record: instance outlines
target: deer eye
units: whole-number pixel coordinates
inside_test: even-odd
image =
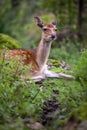
[[[47,28],[43,28],[44,32],[45,31],[49,30]]]
[[[54,30],[57,31],[57,29]]]

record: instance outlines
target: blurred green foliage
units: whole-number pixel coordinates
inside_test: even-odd
[[[35,16],[39,16],[46,22],[50,22],[54,20],[58,21],[57,22],[58,30],[60,30],[70,28],[75,32],[78,33],[78,27],[77,20],[78,22],[79,11],[77,7],[79,3],[78,1],[78,3],[73,0],[67,1],[69,0],[50,0],[46,1],[42,0],[43,1],[39,1],[31,0],[33,1],[27,0],[20,0],[22,1],[16,0],[2,0],[4,1],[0,1],[0,7],[1,11],[0,12],[0,33],[4,33],[9,35],[15,38],[20,41],[24,48],[31,48],[36,47],[36,46],[40,39],[41,35],[40,31],[37,28],[34,22],[33,17]],[[82,30],[79,32],[84,36],[86,36],[86,31],[84,31],[84,27],[86,29],[84,20],[82,21],[83,23]],[[84,19],[87,19],[85,13],[85,8],[84,9],[81,13],[84,14]],[[84,41],[85,41],[86,44],[86,38]],[[78,45],[82,44],[84,43],[81,43]],[[37,33],[38,31],[38,35]]]
[[[75,73],[77,77],[82,78],[86,83],[87,81],[87,71],[86,73],[87,67],[87,50],[85,50],[81,52],[81,57],[80,57],[75,70]]]
[[[87,103],[83,103],[78,109],[74,109],[70,115],[69,119],[73,117],[73,119],[79,121],[77,122],[82,122],[86,120],[87,120],[87,113],[86,109],[87,107]]]
[[[9,48],[10,49],[15,48],[13,49],[17,48],[21,48],[21,44],[16,40],[13,38],[9,36],[4,34],[0,34],[0,49],[5,49]]]
[[[75,74],[77,78],[78,79],[79,79],[81,83],[82,83],[84,87],[86,87],[87,90],[87,70],[86,72],[87,68],[87,50],[83,50],[85,51],[82,51],[81,56],[79,59],[79,61],[77,63],[75,70]]]

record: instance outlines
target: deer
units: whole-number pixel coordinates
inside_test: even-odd
[[[42,81],[43,80],[47,78],[66,78],[71,79],[75,78],[71,75],[69,75],[62,73],[52,72],[49,70],[48,69],[47,63],[51,48],[51,45],[54,40],[56,40],[57,36],[57,30],[56,23],[55,21],[51,22],[53,23],[43,24],[42,20],[38,17],[36,17],[38,16],[34,17],[36,25],[42,30],[42,34],[40,42],[37,48],[29,50],[24,49],[16,50],[17,49],[12,50],[8,50],[8,52],[9,52],[11,56],[15,57],[16,56],[21,56],[21,57],[25,56],[25,59],[23,59],[24,64],[31,64],[32,67],[29,73],[30,78],[34,80],[36,82]],[[22,76],[23,79],[26,76]]]

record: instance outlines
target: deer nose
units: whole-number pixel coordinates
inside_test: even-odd
[[[54,39],[57,37],[55,35],[51,35],[51,38]]]

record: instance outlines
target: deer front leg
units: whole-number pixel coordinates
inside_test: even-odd
[[[74,79],[74,76],[65,74],[63,73],[52,72],[48,70],[46,70],[45,75],[46,77],[53,78],[63,78]]]
[[[45,75],[39,75],[31,78],[36,82],[39,82],[45,79]]]

